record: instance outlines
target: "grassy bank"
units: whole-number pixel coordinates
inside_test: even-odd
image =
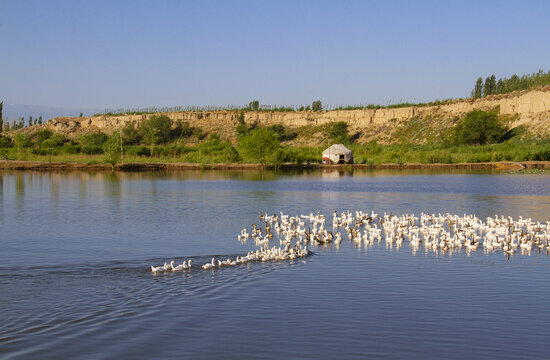
[[[417,163],[422,164],[438,164],[476,163],[506,161],[550,161],[550,139],[531,138],[523,127],[509,128],[510,118],[498,116],[498,107],[490,111],[472,111],[450,128],[441,130],[438,136],[432,138],[428,144],[411,144],[406,141],[415,141],[412,130],[403,131],[397,143],[384,145],[373,142],[366,144],[356,142],[358,137],[348,131],[347,122],[337,122],[318,126],[313,129],[291,128],[278,124],[267,127],[246,125],[241,115],[235,127],[237,142],[232,142],[221,138],[215,133],[207,133],[199,127],[192,127],[186,122],[173,122],[165,115],[153,116],[136,128],[131,122],[127,124],[119,131],[109,136],[100,132],[80,135],[77,139],[69,139],[49,130],[42,130],[32,133],[17,132],[10,137],[0,135],[0,159],[10,160],[92,164],[107,163],[114,165],[121,162],[142,163],[247,164],[273,165],[288,164],[321,163],[322,151],[333,143],[342,143],[353,150],[355,163],[368,165]],[[315,146],[296,146],[300,139],[311,140]]]
[[[498,144],[478,145],[445,146],[440,144],[428,145],[380,145],[376,144],[351,146],[354,153],[355,163],[370,163],[374,164],[393,163],[399,164],[408,163],[419,163],[426,164],[443,163],[447,164],[510,161],[550,161],[550,141],[533,141],[519,143],[507,142]]]
[[[357,144],[348,146],[353,150],[355,163],[371,165],[416,163],[427,164],[434,164],[438,163],[447,164],[510,161],[518,162],[525,161],[550,161],[550,141],[534,141],[518,143],[504,143],[488,145],[456,146],[446,147],[442,145],[401,145]],[[157,146],[153,148],[153,156],[147,147],[124,147],[124,163],[168,163],[181,162],[203,164],[232,163],[238,164],[247,163],[260,163],[246,155],[244,151],[225,142],[223,145],[169,146]],[[47,152],[30,149],[18,149],[13,147],[0,149],[0,159],[10,160],[92,164],[107,163],[106,155],[102,153],[90,154],[75,152],[75,148],[62,147]],[[303,164],[308,162],[313,163],[320,163],[323,147],[281,147],[277,163],[288,163]]]

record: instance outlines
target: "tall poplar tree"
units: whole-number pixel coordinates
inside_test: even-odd
[[[479,77],[476,82],[475,87],[473,93],[473,97],[476,98],[480,98],[482,97],[483,81],[481,77]]]
[[[483,88],[483,95],[484,97],[490,94],[490,77],[488,76],[485,80],[485,82]]]
[[[489,87],[489,95],[492,95],[497,93],[497,89],[496,78],[494,74],[492,74],[490,78]]]
[[[496,92],[497,94],[501,94],[504,93],[504,81],[500,78],[497,83],[496,88]]]

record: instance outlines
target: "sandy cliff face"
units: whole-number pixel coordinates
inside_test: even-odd
[[[316,126],[339,121],[347,122],[352,132],[360,134],[360,142],[375,139],[382,142],[398,141],[397,136],[411,136],[413,141],[421,142],[455,124],[457,120],[472,110],[488,110],[498,106],[502,115],[508,115],[515,118],[509,126],[525,125],[530,133],[540,136],[550,136],[550,91],[546,89],[513,94],[494,96],[481,99],[458,100],[438,106],[424,106],[387,109],[372,109],[317,112],[245,112],[245,122],[249,124],[266,125],[280,124],[293,128],[308,126]],[[84,132],[93,132],[99,130],[109,134],[123,126],[129,121],[138,125],[152,115],[100,116],[79,118],[71,117],[54,118],[48,121],[47,127],[71,137]],[[175,122],[179,120],[189,122],[191,126],[198,126],[208,133],[215,132],[226,139],[235,140],[235,129],[238,124],[236,111],[216,111],[214,112],[182,112],[165,114]]]

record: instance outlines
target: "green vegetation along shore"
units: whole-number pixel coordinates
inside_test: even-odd
[[[114,165],[118,163],[177,163],[214,164],[259,164],[263,166],[278,166],[291,163],[296,165],[321,163],[322,151],[332,143],[343,143],[354,151],[354,163],[367,165],[419,163],[424,164],[447,164],[510,161],[550,161],[550,139],[529,139],[521,127],[508,129],[506,120],[499,117],[496,111],[485,111],[477,110],[469,113],[453,127],[443,131],[436,140],[425,144],[412,144],[402,138],[400,142],[386,145],[372,142],[366,144],[356,143],[345,122],[339,122],[323,125],[324,139],[321,146],[292,146],[293,140],[301,135],[299,131],[280,125],[250,127],[240,118],[236,130],[238,142],[233,143],[213,133],[206,136],[201,128],[191,126],[186,122],[180,122],[174,125],[166,115],[152,116],[137,129],[131,122],[110,136],[100,132],[85,134],[71,140],[49,130],[41,130],[29,135],[19,131],[12,137],[0,136],[0,158],[5,160],[95,164],[102,163]]]

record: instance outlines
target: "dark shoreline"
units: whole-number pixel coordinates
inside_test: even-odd
[[[544,169],[550,169],[550,161],[529,161],[525,162],[495,162],[473,163],[441,164],[424,164],[416,163],[371,165],[363,164],[332,165],[316,164],[303,165],[293,164],[284,164],[280,165],[280,169],[362,169],[453,169],[496,169],[501,170]],[[259,164],[207,164],[185,163],[127,163],[114,165],[114,171],[163,171],[196,170],[259,170],[263,167]],[[113,170],[110,164],[61,163],[57,162],[24,161],[0,160],[0,170],[25,170],[44,171],[57,170],[55,171],[92,170]],[[272,168],[270,165],[265,168]]]

